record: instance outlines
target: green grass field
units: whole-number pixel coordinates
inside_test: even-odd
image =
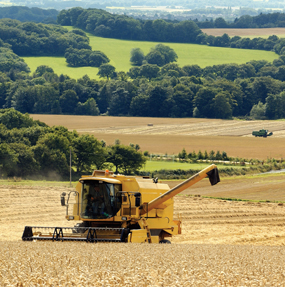
[[[147,161],[145,165],[141,170],[144,171],[152,171],[165,169],[166,170],[175,170],[179,169],[184,170],[191,170],[189,169],[196,170],[202,170],[212,164],[210,163],[190,163],[176,162],[156,161]],[[218,168],[232,167],[237,168],[241,168],[245,166],[235,165],[230,165],[216,164]]]
[[[178,60],[177,63],[182,67],[186,65],[191,65],[196,64],[203,68],[203,67],[221,64],[232,63],[242,64],[252,60],[266,60],[270,62],[278,58],[278,55],[272,52],[257,50],[234,49],[230,48],[209,47],[204,45],[189,44],[163,43],[174,49],[178,56]],[[129,41],[96,37],[88,33],[90,40],[90,44],[93,50],[99,50],[104,52],[110,59],[110,64],[116,67],[116,71],[123,71],[127,72],[132,66],[130,62],[129,63],[131,49],[139,47],[147,54],[158,42],[134,41]],[[73,78],[80,78],[87,73],[92,78],[98,78],[97,73],[99,68],[85,67],[74,68],[66,66],[65,57],[24,57],[25,62],[27,63],[33,73],[39,65],[47,65],[54,69],[55,73],[59,74],[66,74]],[[69,29],[73,27],[65,27]]]

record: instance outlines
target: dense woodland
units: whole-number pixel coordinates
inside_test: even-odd
[[[243,38],[236,36],[231,38],[226,34],[216,37],[211,35],[207,35],[202,32],[196,23],[190,20],[178,22],[176,21],[168,21],[160,19],[156,20],[138,20],[125,15],[118,15],[109,13],[103,10],[93,9],[85,9],[78,7],[67,10],[62,10],[58,16],[58,23],[62,25],[67,25],[74,26],[87,31],[97,36],[109,38],[132,40],[154,41],[163,42],[188,43],[193,43],[221,47],[228,47],[245,49],[272,50],[279,54],[283,53],[282,47],[285,47],[285,39],[280,39],[274,35],[265,39],[260,37],[252,39],[248,38]],[[270,26],[273,20],[277,23],[284,25],[285,14],[281,13],[274,13],[257,16],[256,21],[262,25]],[[217,27],[227,26],[226,21],[222,18],[217,18],[214,22]],[[242,16],[237,20],[240,24],[249,18]],[[251,20],[256,18],[248,16]],[[205,23],[212,23],[211,20]]]
[[[229,64],[210,66],[204,68],[194,65],[180,67],[175,63],[178,55],[166,45],[160,44],[156,46],[145,57],[138,48],[132,50],[131,60],[133,66],[127,73],[118,71],[108,63],[109,59],[103,52],[91,50],[88,37],[82,30],[76,29],[69,32],[60,26],[39,24],[8,19],[0,19],[0,107],[13,108],[24,113],[95,115],[103,114],[117,116],[190,117],[225,118],[242,117],[278,119],[284,117],[285,93],[285,40],[273,35],[266,39],[252,39],[236,37],[231,38],[226,34],[221,37],[208,36],[202,33],[198,26],[192,21],[186,21],[174,24],[163,20],[151,21],[140,21],[124,16],[113,15],[102,10],[75,8],[59,13],[59,22],[64,25],[75,25],[95,33],[109,30],[109,35],[124,38],[146,37],[158,41],[157,37],[166,41],[204,42],[209,45],[249,48],[259,47],[260,49],[273,50],[281,56],[272,63],[265,61],[252,61],[243,65]],[[99,66],[98,74],[102,80],[94,80],[86,75],[76,81],[65,75],[56,75],[51,67],[41,66],[31,75],[27,66],[19,56],[24,55],[65,55],[70,66],[81,66],[88,65]]]
[[[43,9],[36,7],[31,7],[31,8],[23,6],[10,6],[8,7],[0,7],[0,19],[4,18],[8,18],[18,20],[24,22],[24,21],[33,22],[40,22],[48,24],[56,24],[56,22],[59,11],[58,11],[54,9]]]
[[[7,44],[9,44],[14,53],[20,56],[63,56],[67,48],[86,49],[92,50],[89,44],[89,39],[84,32],[77,30],[68,31],[59,25],[54,25],[30,22],[21,22],[17,20],[5,19],[0,19],[0,40]]]
[[[7,108],[14,108],[23,113],[69,114],[86,115],[96,115],[103,114],[117,116],[125,115],[136,116],[165,117],[196,117],[219,118],[246,117],[275,119],[284,117],[285,94],[284,90],[285,86],[285,57],[282,56],[272,64],[265,61],[254,61],[241,65],[234,64],[210,66],[203,69],[196,65],[180,67],[172,62],[161,67],[151,64],[145,64],[130,69],[128,73],[112,71],[109,79],[105,77],[100,80],[91,79],[86,75],[76,81],[67,76],[55,74],[52,69],[46,66],[40,66],[33,75],[29,75],[26,71],[14,69],[0,73],[0,106]]]
[[[14,176],[28,178],[41,176],[45,178],[51,178],[56,175],[66,179],[69,175],[69,171],[70,153],[72,158],[73,176],[80,177],[82,173],[91,173],[93,169],[101,169],[107,167],[111,164],[116,172],[122,171],[126,174],[130,174],[140,169],[146,161],[146,159],[139,150],[140,146],[133,144],[127,146],[121,145],[118,139],[114,145],[109,146],[103,141],[99,141],[92,136],[88,135],[78,135],[76,131],[70,132],[65,128],[60,126],[49,127],[43,123],[38,121],[34,121],[28,114],[23,114],[13,109],[2,109],[0,112],[0,177],[5,176],[9,177]]]
[[[255,16],[245,15],[235,19],[234,22],[229,22],[225,21],[225,19],[221,17],[216,18],[214,21],[202,21],[204,22],[195,21],[200,28],[264,28],[281,27],[285,27],[285,13],[276,12],[274,13],[259,13],[261,14]]]

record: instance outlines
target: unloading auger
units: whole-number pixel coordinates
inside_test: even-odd
[[[71,191],[68,195],[64,192],[61,196],[61,202],[62,206],[66,206],[66,220],[82,221],[73,227],[44,227],[26,226],[23,233],[22,240],[82,241],[87,242],[133,242],[140,243],[144,242],[153,243],[171,243],[165,239],[181,233],[181,220],[177,219],[173,219],[173,197],[204,178],[208,176],[211,184],[214,185],[220,181],[218,171],[216,166],[213,164],[171,189],[167,184],[159,183],[157,178],[126,176],[118,174],[117,175],[112,172],[95,170],[91,176],[83,176],[79,181],[76,187],[76,191]],[[75,204],[69,204],[71,194],[75,195]]]

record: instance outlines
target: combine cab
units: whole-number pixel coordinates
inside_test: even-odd
[[[61,202],[62,206],[66,206],[66,219],[70,220],[82,221],[73,227],[44,227],[26,226],[23,233],[22,239],[27,241],[40,240],[65,241],[106,242],[134,242],[139,243],[143,242],[154,243],[171,243],[165,239],[173,236],[171,235],[181,234],[181,221],[173,219],[173,197],[195,183],[208,176],[212,185],[216,184],[220,181],[218,171],[215,165],[211,165],[170,190],[167,184],[158,183],[158,179],[152,179],[144,177],[136,177],[120,175],[116,175],[108,171],[94,171],[92,176],[85,176],[80,179],[75,191],[68,194],[63,193],[61,197]],[[70,204],[70,197],[72,193],[75,197],[75,204]]]
[[[265,137],[265,138],[274,134],[272,132],[268,132],[268,130],[262,129],[258,131],[253,131],[252,134],[253,136],[258,137]]]

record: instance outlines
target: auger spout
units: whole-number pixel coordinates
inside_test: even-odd
[[[212,186],[216,184],[220,181],[217,166],[213,164],[196,174],[186,180],[168,191],[157,198],[148,203],[144,204],[140,207],[140,214],[142,215],[150,211],[166,201],[171,198],[178,194],[184,190],[208,176]]]

